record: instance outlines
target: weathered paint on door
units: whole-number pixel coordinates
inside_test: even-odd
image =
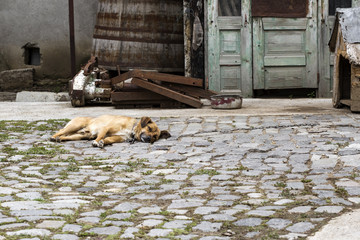
[[[224,92],[241,93],[242,96],[252,96],[252,68],[251,29],[250,0],[207,0],[207,6],[208,12],[207,16],[208,32],[208,71],[209,89],[219,92]]]
[[[253,17],[253,55],[254,89],[283,89],[306,88],[318,88],[317,77],[317,0],[308,0],[308,11],[305,18],[289,18],[267,17]]]
[[[207,74],[210,89],[221,92],[240,90],[244,96],[252,96],[253,89],[277,89],[300,88],[313,88],[318,90],[318,97],[332,97],[333,64],[334,58],[328,49],[328,44],[331,34],[335,17],[333,12],[336,7],[346,7],[349,1],[353,2],[351,7],[360,7],[360,0],[312,0],[308,0],[308,10],[305,18],[301,17],[294,18],[288,17],[261,17],[251,16],[250,0],[242,1],[241,16],[219,16],[219,2],[228,0],[207,0],[207,21],[208,31]],[[260,3],[267,1],[255,0]]]

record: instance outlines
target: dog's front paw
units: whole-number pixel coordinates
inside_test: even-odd
[[[95,147],[103,148],[104,146],[104,141],[102,140],[101,139],[98,143],[95,139],[92,143],[92,146]]]
[[[93,140],[92,145],[94,147],[99,147],[99,143],[95,140]]]
[[[57,142],[61,142],[61,141],[60,137],[55,137],[57,138],[52,137],[51,136],[50,141]]]

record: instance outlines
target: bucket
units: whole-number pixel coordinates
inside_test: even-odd
[[[214,109],[240,109],[242,106],[242,97],[238,95],[213,95],[215,96],[211,96],[210,101],[211,99],[211,107]]]

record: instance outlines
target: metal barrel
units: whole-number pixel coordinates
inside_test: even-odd
[[[117,69],[117,65],[123,72],[132,69],[137,69],[156,70],[162,72],[184,72],[184,48],[183,25],[183,5],[182,1],[176,0],[99,0],[99,4],[95,28],[93,38],[93,54],[98,57],[99,65],[107,69]]]

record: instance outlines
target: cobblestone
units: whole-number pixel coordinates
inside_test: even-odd
[[[262,223],[262,219],[258,218],[247,218],[239,220],[235,222],[234,221],[234,225],[239,226],[243,226],[252,227],[260,225]]]
[[[205,240],[220,239],[270,239],[275,236],[287,239],[305,238],[339,214],[357,207],[360,202],[360,139],[359,135],[360,117],[352,114],[344,115],[322,115],[197,117],[160,118],[156,119],[160,127],[169,129],[173,136],[167,140],[161,140],[151,145],[142,143],[122,143],[100,149],[92,148],[87,141],[56,143],[47,141],[51,134],[65,124],[63,120],[31,122],[5,121],[0,123],[0,239],[12,238],[33,239],[49,238],[54,239],[83,239],[88,236],[98,239],[112,238],[117,239],[201,239]]]
[[[287,228],[288,231],[296,233],[304,233],[314,228],[314,225],[312,223],[308,222],[299,222],[301,223],[297,223]]]

